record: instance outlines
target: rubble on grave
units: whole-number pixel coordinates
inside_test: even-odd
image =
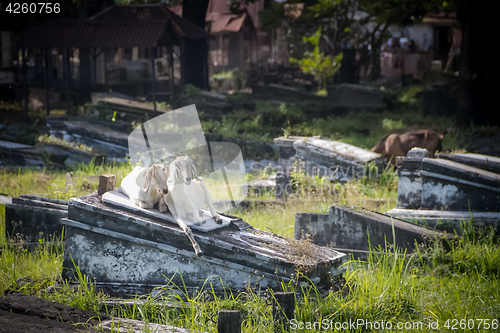
[[[281,282],[292,279],[298,266],[318,287],[327,286],[331,278],[342,273],[346,255],[329,248],[312,245],[311,252],[306,255],[300,252],[293,240],[252,228],[249,224],[234,216],[222,214],[223,225],[217,225],[211,217],[199,227],[186,220],[205,255],[197,257],[188,239],[170,215],[159,213],[157,209],[145,210],[134,205],[121,193],[112,191],[103,194],[102,203],[97,193],[70,200],[68,218],[63,220],[66,234],[66,241],[63,278],[73,278],[72,261],[78,262],[80,271],[95,280],[98,287],[103,288],[110,294],[140,294],[150,292],[153,288],[167,284],[170,277],[175,284],[184,283],[190,289],[200,288],[207,278],[216,290],[221,290],[220,279],[225,287],[242,290],[248,287],[265,288],[279,288]]]
[[[408,152],[407,157],[397,158],[400,165],[398,172],[399,177],[398,190],[398,207],[387,212],[390,215],[448,231],[460,230],[460,224],[472,218],[475,226],[490,226],[499,227],[500,203],[500,174],[488,170],[497,170],[500,159],[484,155],[472,154],[439,154],[437,158],[429,158],[426,149],[414,148]]]

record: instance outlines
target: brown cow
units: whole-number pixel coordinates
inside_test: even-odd
[[[405,156],[409,150],[415,147],[428,149],[430,157],[434,157],[434,155],[437,150],[442,151],[442,141],[443,135],[439,135],[432,130],[427,129],[425,130],[415,130],[401,134],[389,134],[382,138],[371,150],[373,152],[379,153],[393,163],[395,163],[395,156]]]

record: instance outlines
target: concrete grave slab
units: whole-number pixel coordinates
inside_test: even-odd
[[[415,247],[415,243],[424,243],[428,240],[443,237],[453,237],[446,234],[379,213],[359,208],[355,209],[333,205],[327,214],[311,213],[297,213],[295,218],[294,239],[300,239],[303,234],[311,234],[314,244],[324,246],[331,246],[338,250],[353,253],[365,253],[370,250],[370,245],[376,248],[381,245],[383,249],[386,243],[397,246],[411,253]],[[394,229],[395,240],[393,236]]]
[[[4,141],[0,140],[0,168],[9,166],[20,167],[30,167],[43,168],[45,165],[42,159],[39,154],[39,150],[31,146],[12,142]]]
[[[33,148],[33,147],[28,145],[11,142],[0,140],[0,147],[4,148],[13,149]]]
[[[12,202],[12,197],[11,197],[0,195],[0,204],[11,204]]]
[[[500,159],[499,157],[480,154],[468,153],[460,154],[456,154],[438,153],[437,157],[442,159],[446,159],[488,171],[500,174]]]
[[[490,172],[448,160],[425,158],[422,162],[422,169],[420,172],[422,179],[422,195],[421,208],[427,209],[467,211],[500,211],[500,174]]]
[[[14,291],[8,290],[0,297],[0,327],[8,328],[6,332],[16,333],[23,332],[61,333],[76,332],[115,332],[119,333],[140,332],[151,332],[188,333],[192,330],[165,325],[149,323],[143,321],[109,316],[73,307]]]
[[[170,212],[162,213],[156,208],[150,209],[144,209],[137,206],[124,194],[117,189],[107,192],[103,195],[102,200],[105,203],[124,210],[130,212],[144,216],[156,218],[177,225],[177,223]],[[221,216],[222,224],[217,224],[208,210],[202,209],[203,214],[206,219],[205,223],[199,226],[195,225],[191,216],[184,219],[185,222],[190,228],[205,232],[211,231],[217,229],[228,226],[231,222],[232,219],[225,216]]]
[[[462,228],[462,225],[472,219],[474,227],[493,227],[500,231],[500,212],[479,212],[457,211],[446,211],[428,210],[420,209],[416,210],[412,209],[408,209],[394,208],[385,213],[391,216],[428,227],[449,232],[460,232]]]
[[[366,164],[374,163],[380,173],[385,167],[385,159],[381,155],[346,143],[314,137],[296,141],[293,145],[296,152],[296,158],[302,159],[306,164],[306,173],[313,175],[317,175],[321,177],[327,175],[339,176],[341,178],[355,178],[367,175]]]
[[[145,214],[140,210],[126,208],[108,201],[101,202],[99,195],[95,194],[72,199],[69,205],[68,218],[63,221],[66,228],[66,240],[63,278],[72,278],[74,273],[71,269],[74,262],[78,264],[82,273],[95,280],[98,287],[103,287],[107,293],[118,295],[150,292],[153,288],[166,285],[169,278],[178,285],[184,284],[191,290],[201,287],[207,280],[213,284],[215,290],[222,291],[221,280],[225,287],[241,290],[249,286],[260,288],[279,288],[281,281],[290,281],[298,265],[305,268],[305,275],[320,286],[327,286],[332,277],[343,272],[342,264],[346,261],[346,255],[329,248],[312,245],[310,256],[304,257],[292,239],[283,238],[267,232],[255,229],[240,219],[229,216],[231,221],[222,228],[206,231],[201,231],[193,227],[193,235],[203,251],[203,257],[196,256],[191,244],[181,229],[175,224],[154,213]]]
[[[365,175],[366,164],[374,163],[380,173],[385,167],[385,159],[379,154],[351,145],[341,142],[326,139],[318,137],[307,137],[291,136],[287,138],[283,137],[274,139],[275,144],[279,147],[280,159],[280,165],[289,176],[289,168],[293,166],[294,160],[301,159],[305,165],[305,170],[308,174],[321,176],[328,175],[336,175],[341,178],[355,178],[361,175]]]
[[[63,226],[60,220],[67,217],[67,202],[62,200],[53,199],[30,195],[22,195],[18,198],[12,198],[12,203],[5,205],[5,214],[6,236],[12,236],[19,233],[28,242],[28,246],[38,244],[38,240],[42,238],[48,241],[54,238],[61,239]]]

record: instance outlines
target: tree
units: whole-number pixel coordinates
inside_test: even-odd
[[[493,43],[483,40],[487,34],[498,30],[496,12],[488,8],[484,2],[471,0],[455,0],[452,8],[455,8],[457,18],[461,26],[462,36],[459,59],[459,82],[457,126],[465,128],[473,123],[477,125],[495,125],[500,126],[500,114],[497,97],[498,93],[498,85],[496,81],[500,74],[497,56],[497,52],[493,50]]]
[[[208,41],[204,39],[198,40],[185,40],[182,51],[185,62],[185,70],[184,74],[185,84],[190,83],[200,88],[208,89]],[[206,25],[206,13],[208,6],[209,0],[182,0],[182,16],[204,30]]]
[[[291,57],[290,60],[291,63],[299,65],[304,74],[312,74],[318,83],[318,92],[322,90],[326,90],[327,79],[335,74],[339,69],[343,54],[341,53],[332,60],[332,56],[325,56],[324,53],[319,51],[319,44],[321,37],[321,27],[314,33],[316,34],[309,37],[304,36],[302,41],[311,43],[314,47],[313,52],[305,52],[304,56],[301,60]]]

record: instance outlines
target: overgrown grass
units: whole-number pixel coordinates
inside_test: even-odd
[[[300,322],[321,325],[321,329],[296,329],[297,332],[339,331],[358,332],[385,331],[369,328],[367,321],[372,325],[391,324],[394,331],[417,332],[473,332],[498,331],[491,328],[500,315],[500,250],[498,239],[491,233],[477,233],[468,227],[462,238],[450,241],[438,240],[429,248],[420,247],[415,253],[404,256],[400,249],[380,248],[370,254],[366,261],[350,261],[346,266],[344,287],[340,290],[320,291],[312,283],[305,285],[292,282],[282,285],[282,290],[294,292],[296,296],[295,319],[291,324],[298,326]],[[216,324],[209,319],[221,309],[241,310],[243,317],[242,332],[273,332],[272,310],[259,290],[247,290],[238,294],[227,289],[224,295],[216,294],[210,280],[195,294],[189,293],[183,285],[176,285],[171,282],[149,295],[133,298],[131,304],[115,307],[103,306],[101,302],[107,297],[97,290],[89,278],[77,270],[79,284],[76,291],[60,280],[60,251],[43,246],[34,255],[13,247],[3,248],[1,256],[1,277],[2,289],[6,286],[73,306],[110,315],[187,328],[195,331],[216,332]],[[28,277],[34,281],[21,287],[13,283],[14,275]],[[358,324],[361,319],[364,325],[354,326],[341,330],[334,327],[350,321]],[[46,292],[46,287],[59,281],[61,286],[51,293]],[[489,320],[490,330],[484,329],[485,318]],[[470,326],[463,329],[459,328],[461,320]],[[267,296],[272,298],[275,290],[267,290]],[[402,329],[395,329],[399,323],[407,326]],[[438,322],[438,329],[427,326]],[[452,329],[455,319],[459,323]],[[479,328],[481,318],[483,326]]]
[[[350,261],[346,266],[344,286],[341,290],[319,291],[313,284],[303,285],[294,282],[283,284],[281,290],[296,292],[295,318],[298,322],[314,322],[322,324],[321,329],[296,329],[297,332],[335,332],[335,324],[364,320],[374,323],[390,322],[394,329],[399,322],[414,326],[398,331],[417,332],[494,332],[491,320],[500,318],[500,248],[498,239],[490,232],[475,232],[469,224],[463,226],[462,238],[437,241],[430,247],[419,247],[415,253],[404,253],[389,246],[377,249],[369,255],[366,261]],[[243,316],[242,332],[273,332],[272,310],[258,289],[237,293],[227,290],[224,296],[216,294],[208,281],[199,293],[191,294],[181,285],[168,284],[153,294],[137,297],[134,304],[120,307],[104,307],[101,302],[108,297],[95,287],[90,277],[84,275],[76,268],[78,283],[76,290],[61,278],[63,255],[63,245],[42,245],[31,253],[12,241],[5,240],[4,207],[0,204],[0,291],[9,288],[81,308],[111,315],[188,328],[194,331],[216,332],[216,324],[209,319],[220,309],[241,309]],[[384,211],[395,206],[396,199],[397,175],[392,171],[387,169],[376,178],[363,178],[345,183],[331,183],[325,178],[313,177],[300,173],[293,174],[292,184],[296,192],[285,204],[274,203],[263,207],[254,204],[247,211],[235,213],[255,227],[286,236],[292,236],[295,212],[326,212],[333,202],[362,206],[373,210]],[[64,199],[90,193],[97,188],[97,175],[109,172],[118,174],[117,187],[130,169],[129,165],[81,166],[73,175],[74,185],[65,186],[65,172],[22,170],[0,171],[0,187],[5,194],[12,196],[29,193]],[[341,330],[348,332],[376,332],[365,325]],[[490,330],[479,327],[480,319],[489,319]],[[437,321],[440,328],[434,329],[426,326]],[[465,320],[469,328],[462,329],[460,320]],[[270,298],[276,290],[267,290],[267,294]],[[250,199],[270,199],[269,195]],[[50,292],[48,286],[59,285]]]
[[[121,164],[106,164],[97,166],[92,162],[88,165],[81,164],[76,170],[71,172],[71,182],[66,183],[66,171],[57,170],[13,169],[4,169],[0,170],[0,189],[2,195],[16,197],[22,194],[34,194],[52,198],[68,200],[70,198],[89,194],[96,190],[98,185],[98,175],[105,173],[113,173],[117,175],[117,186],[120,186],[122,180],[132,169],[130,165],[125,163]]]
[[[18,290],[30,294],[36,293],[36,290],[43,290],[61,279],[63,256],[63,247],[61,244],[57,245],[49,244],[39,246],[33,251],[29,251],[14,240],[8,240],[0,243],[0,290],[3,291],[8,288]]]
[[[310,176],[303,172],[292,172],[291,184],[294,192],[285,203],[274,201],[274,193],[269,192],[257,195],[250,193],[247,199],[256,201],[250,204],[250,209],[234,211],[233,214],[240,217],[256,228],[269,231],[287,237],[293,237],[294,222],[296,213],[312,212],[327,213],[333,203],[351,206],[359,206],[375,211],[384,212],[395,207],[397,203],[397,173],[391,169],[386,169],[376,177],[369,178],[365,177],[347,181],[346,183],[332,182],[326,177]],[[260,204],[262,200],[267,201],[265,205]]]
[[[206,133],[219,133],[226,137],[238,137],[251,140],[272,142],[275,137],[282,136],[286,130],[288,135],[305,136],[319,136],[352,144],[369,150],[386,134],[397,132],[404,132],[415,129],[431,128],[440,133],[453,126],[454,121],[451,117],[423,116],[420,107],[409,107],[396,110],[379,112],[359,111],[352,111],[346,115],[327,119],[321,118],[306,120],[307,107],[298,103],[293,106],[286,104],[278,105],[265,102],[258,102],[256,111],[236,111],[223,117],[222,121],[214,120],[208,120],[202,121],[202,127]],[[412,103],[419,104],[418,100]]]

